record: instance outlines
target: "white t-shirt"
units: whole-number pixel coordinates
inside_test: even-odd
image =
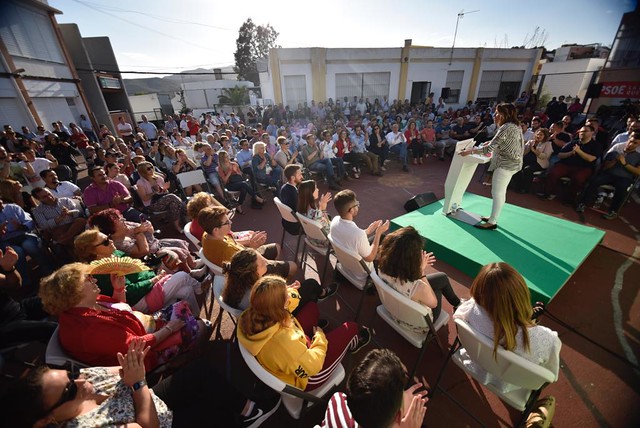
[[[368,240],[366,231],[361,229],[352,221],[342,219],[339,215],[332,219],[330,226],[330,235],[333,240],[344,247],[359,254],[363,258],[368,256],[372,252],[372,247]],[[362,282],[366,281],[367,276],[360,272],[352,272],[352,275]],[[373,270],[373,262],[366,262],[370,270]]]
[[[559,354],[561,346],[561,342],[556,332],[546,327],[537,325],[528,328],[529,342],[529,351],[525,350],[522,340],[522,331],[517,334],[517,345],[514,353],[536,364],[546,368],[556,375],[556,380],[559,370]],[[472,298],[462,303],[454,314],[454,318],[465,320],[474,330],[493,340],[494,330],[493,322],[487,312]],[[462,354],[463,361],[472,371],[487,383],[493,384],[505,393],[518,388],[513,385],[504,382],[485,371],[466,354]]]
[[[45,185],[44,181],[40,177],[40,172],[51,168],[52,162],[46,158],[42,158],[36,157],[34,161],[30,163],[35,173],[34,181],[30,180],[29,181],[32,188],[39,187],[44,187]],[[22,161],[18,164],[23,168],[27,167],[25,163],[26,162]]]
[[[117,125],[117,129],[119,133],[123,136],[131,136],[132,134],[133,129],[131,124],[124,122],[126,123],[118,123]]]
[[[51,191],[53,195],[59,198],[64,197],[72,198],[77,195],[74,193],[80,191],[80,188],[74,184],[68,181],[61,181],[55,190],[48,187],[46,188]]]

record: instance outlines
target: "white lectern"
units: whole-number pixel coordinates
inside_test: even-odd
[[[443,209],[443,214],[469,224],[476,224],[481,221],[480,215],[463,210],[461,205],[463,195],[467,188],[473,176],[478,164],[483,164],[489,162],[491,157],[486,155],[476,154],[464,156],[460,156],[458,153],[463,150],[472,148],[475,143],[472,139],[457,142],[452,162],[445,183],[445,197]]]

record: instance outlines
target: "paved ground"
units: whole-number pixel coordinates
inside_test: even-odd
[[[549,315],[542,318],[542,324],[558,331],[563,343],[559,381],[549,386],[544,393],[554,395],[558,402],[554,425],[558,427],[627,427],[640,426],[640,370],[637,359],[640,354],[640,317],[638,291],[640,280],[640,205],[632,200],[621,213],[623,218],[612,221],[602,220],[596,211],[588,210],[582,218],[569,206],[559,201],[543,201],[534,196],[508,192],[508,202],[548,214],[600,228],[606,231],[606,236],[548,307]],[[416,193],[434,191],[439,198],[443,197],[443,185],[449,163],[430,159],[426,165],[411,167],[411,174],[402,173],[397,164],[391,164],[384,178],[364,175],[361,179],[349,182],[349,187],[357,193],[361,206],[357,223],[364,226],[377,219],[393,218],[403,213],[403,203]],[[488,426],[510,426],[517,420],[518,414],[468,378],[452,363],[445,373],[442,386],[470,412]],[[346,357],[344,364],[347,371],[374,346],[387,347],[395,351],[409,367],[414,363],[418,351],[377,318],[375,308],[379,303],[376,296],[367,296],[359,321],[375,329],[374,342],[354,357]],[[209,357],[215,360],[221,370],[229,374],[241,390],[249,392],[254,383],[230,339],[233,325],[225,314],[222,325],[222,339],[210,341]],[[466,427],[479,425],[441,392],[429,402],[426,420],[428,426]],[[272,203],[268,203],[261,211],[247,209],[247,215],[234,217],[233,230],[255,229],[268,231],[270,240],[279,242],[282,231],[278,214]],[[321,311],[333,326],[355,317],[349,306],[354,307],[360,294],[349,284],[342,284],[337,298],[321,302]],[[262,426],[269,427],[310,427],[321,421],[324,409],[313,409],[302,421],[293,421],[283,407]],[[431,343],[417,372],[430,383],[434,382],[444,360],[435,343]],[[459,296],[467,297],[472,279],[451,266],[438,261],[433,268],[448,273]],[[453,343],[455,330],[452,321],[438,333],[443,343]],[[490,188],[482,186],[476,178],[470,186],[471,192],[490,197]],[[20,369],[12,366],[13,375],[19,375]],[[290,236],[287,242],[295,248],[295,241]],[[451,312],[451,307],[444,302],[444,309]],[[292,259],[292,252],[287,252],[285,258]],[[308,268],[306,276],[316,275]],[[217,316],[217,305],[212,320]]]
[[[600,218],[600,213],[588,209],[582,219],[570,206],[558,201],[543,201],[534,196],[508,192],[508,202],[548,214],[600,228],[606,231],[605,239],[593,252],[548,307],[549,315],[543,318],[542,324],[558,331],[562,342],[560,381],[549,386],[544,393],[556,396],[558,402],[554,425],[559,427],[640,426],[640,371],[637,360],[640,350],[638,285],[640,281],[640,234],[640,206],[632,200],[623,210],[621,219],[610,221]],[[411,174],[402,173],[393,163],[382,178],[365,175],[359,180],[349,182],[349,187],[357,193],[361,206],[357,223],[364,227],[374,220],[392,218],[402,214],[404,202],[416,193],[434,191],[439,198],[443,197],[443,185],[449,163],[430,159],[427,164],[411,167]],[[444,388],[487,426],[511,426],[517,419],[518,415],[490,393],[469,380],[454,364],[447,368],[443,382]],[[374,346],[388,347],[398,353],[407,365],[412,365],[418,352],[376,317],[374,308],[380,303],[374,295],[366,299],[359,322],[374,327],[376,333]],[[443,394],[438,394],[429,403],[426,420],[428,425],[454,427],[477,426],[475,422]],[[280,241],[281,231],[275,207],[267,205],[262,211],[248,210],[247,215],[234,218],[234,230],[251,229],[267,230],[271,240]],[[321,310],[332,325],[352,319],[354,315],[345,305],[345,301],[354,307],[359,296],[352,286],[342,284],[338,299],[321,302]],[[436,345],[431,343],[417,373],[433,383],[444,361]],[[312,426],[322,419],[322,411],[313,411],[300,423],[295,423],[282,408],[264,426]],[[447,273],[453,280],[455,290],[460,296],[467,297],[472,278],[439,261],[433,268]],[[440,331],[441,339],[453,344],[455,329],[452,321]],[[490,188],[482,186],[477,178],[469,187],[471,192],[490,197]],[[345,361],[347,370],[365,354],[367,350]],[[294,247],[293,237],[286,240]],[[314,276],[309,269],[306,276]]]

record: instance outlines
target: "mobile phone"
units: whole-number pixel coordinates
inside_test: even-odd
[[[143,223],[147,221],[148,219],[148,217],[144,214],[140,214],[139,219],[141,224],[142,223]]]

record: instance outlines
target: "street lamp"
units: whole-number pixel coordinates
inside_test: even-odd
[[[463,18],[465,14],[469,14],[481,11],[477,10],[466,12],[463,11],[465,10],[461,10],[457,15],[456,27],[455,28],[453,43],[450,54],[449,67],[452,63],[452,61],[454,50],[457,33],[459,21],[462,16]]]

